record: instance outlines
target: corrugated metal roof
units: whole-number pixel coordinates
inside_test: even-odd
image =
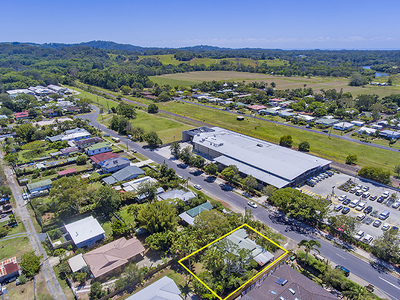
[[[51,185],[52,181],[49,179],[47,179],[45,180],[33,183],[28,184],[27,187],[29,190],[45,186],[50,185]]]
[[[75,244],[76,245],[81,243],[92,238],[105,233],[104,229],[100,225],[98,221],[91,216],[83,219],[69,224],[66,224],[65,227]]]
[[[107,142],[101,142],[103,143],[98,143],[91,146],[87,148],[86,147],[86,151],[90,151],[99,149],[107,147],[108,147],[111,145]]]

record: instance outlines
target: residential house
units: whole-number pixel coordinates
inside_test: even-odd
[[[194,198],[197,196],[192,192],[190,191],[186,192],[182,190],[175,189],[175,190],[168,191],[164,193],[158,195],[159,200],[174,199],[176,199],[183,200],[186,205],[187,205],[189,200]]]
[[[105,238],[105,232],[100,225],[98,221],[91,216],[80,220],[69,224],[64,225],[66,230],[70,236],[77,248],[88,248],[92,247],[97,243],[98,243]]]
[[[121,272],[123,267],[130,262],[141,260],[145,249],[139,240],[134,237],[128,240],[123,237],[119,239],[84,254],[83,255],[84,260],[90,268],[94,278],[101,280],[111,275]]]
[[[86,148],[85,151],[88,154],[86,155],[92,156],[98,154],[112,151],[112,149],[109,143],[107,142],[102,142],[100,143],[94,144],[91,146]]]
[[[65,136],[62,134],[58,135],[52,137],[48,137],[48,136],[44,139],[47,141],[51,142],[51,143],[59,141],[62,141],[62,138]]]
[[[11,258],[7,259],[0,262],[0,283],[6,282],[11,279],[20,276],[19,266],[18,265],[16,256]]]
[[[273,99],[269,99],[270,106],[271,105],[276,107],[279,106],[282,101],[283,103],[283,100],[281,99],[275,98],[271,98]]]
[[[279,116],[283,118],[292,117],[296,115],[291,111],[293,110],[280,110],[278,113]]]
[[[324,117],[323,117],[315,121],[315,123],[320,125],[327,126],[333,126],[335,124],[339,123],[339,120],[334,118],[331,118],[327,116],[326,116]]]
[[[149,176],[146,176],[139,179],[135,179],[135,180],[124,183],[122,185],[124,191],[137,191],[140,185],[144,183],[155,183],[159,182],[155,179]]]
[[[85,139],[90,138],[91,135],[90,134],[87,130],[79,128],[74,128],[76,129],[64,131],[66,132],[63,138],[62,137],[63,142],[64,140],[69,141],[78,141],[82,139]]]
[[[124,300],[183,300],[180,296],[181,292],[175,282],[170,278],[165,276],[151,284],[138,292],[127,298]]]
[[[102,138],[98,137],[91,137],[93,138],[83,139],[75,142],[75,145],[81,150],[85,148],[93,145],[99,143],[104,142],[104,140]]]
[[[182,220],[183,221],[188,224],[193,225],[195,217],[201,213],[203,211],[209,211],[214,208],[212,206],[209,202],[206,202],[189,210],[185,212],[180,214],[179,216]]]
[[[101,180],[105,183],[110,185],[114,184],[118,182],[122,182],[128,180],[138,177],[140,175],[144,175],[145,173],[143,170],[135,166],[128,166],[114,173],[110,176],[103,179]]]
[[[376,129],[374,129],[366,127],[362,127],[358,130],[358,134],[374,135],[376,133]]]
[[[48,116],[49,117],[53,117],[58,116],[58,112],[55,112],[54,109],[50,109],[43,111],[43,114]]]
[[[380,131],[379,135],[385,138],[390,139],[399,139],[400,137],[400,133],[399,131],[389,130],[384,130]]]
[[[365,122],[361,121],[357,121],[355,120],[350,122],[356,126],[359,126],[360,127],[364,126]]]
[[[389,122],[385,120],[381,120],[377,122],[377,124],[383,126],[383,127],[387,127],[389,124]]]
[[[72,175],[76,173],[76,169],[75,168],[72,168],[68,169],[60,171],[57,172],[59,177],[68,176]]]
[[[28,89],[34,92],[36,96],[47,96],[51,94],[54,94],[54,91],[45,87],[41,86],[36,86],[34,87],[29,87]]]
[[[278,112],[280,108],[268,108],[266,109],[260,110],[259,113],[262,114],[270,115],[274,116],[278,115]]]
[[[66,108],[68,114],[69,113],[79,113],[81,110],[81,108],[75,106],[71,106]]]
[[[49,189],[51,188],[52,181],[50,179],[46,179],[46,180],[41,181],[28,184],[27,187],[27,188],[30,193],[37,192]]]
[[[29,118],[29,114],[27,110],[25,110],[25,111],[17,113],[14,113],[14,117],[16,121],[17,120],[25,119]]]
[[[120,156],[116,153],[110,152],[104,152],[106,153],[95,154],[97,155],[90,156],[92,163],[93,164],[100,166],[100,163],[108,159],[115,158],[119,157]]]
[[[286,264],[282,264],[276,268],[272,274],[270,274],[254,286],[249,290],[246,290],[245,295],[242,296],[241,300],[293,300],[297,299],[318,300],[324,299],[325,300],[335,299],[337,300],[338,298],[313,281],[292,268]]]
[[[78,148],[76,147],[67,147],[69,148],[65,148],[60,150],[61,154],[61,155],[66,156],[72,155],[76,154],[80,152]]]
[[[80,271],[84,268],[88,266],[86,262],[83,258],[83,254],[81,253],[77,255],[69,259],[68,258],[68,263],[73,274],[74,273]]]
[[[309,123],[315,120],[315,117],[305,114],[300,114],[298,115],[294,118],[298,118],[297,119],[305,121],[307,123]]]
[[[274,255],[266,250],[260,245],[259,245],[253,240],[249,236],[245,228],[241,228],[236,230],[224,238],[237,246],[237,251],[240,251],[242,249],[250,250],[251,252],[250,257],[258,263],[261,267],[274,260]],[[234,253],[237,254],[239,253]]]
[[[374,124],[372,125],[372,129],[378,130],[382,130],[383,128],[383,126],[382,125]]]
[[[342,130],[342,131],[350,129],[354,126],[354,124],[347,122],[341,122],[339,123],[338,123],[334,125],[334,129],[338,130]]]
[[[256,112],[259,112],[260,110],[267,109],[267,107],[263,105],[251,105],[247,107],[247,108]]]
[[[114,158],[108,159],[98,164],[101,166],[101,167],[103,174],[112,173],[110,172],[115,172],[124,168],[130,165],[130,161],[126,158],[116,157],[118,158]]]

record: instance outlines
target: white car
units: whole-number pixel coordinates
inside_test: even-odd
[[[203,189],[202,188],[202,186],[198,184],[195,184],[194,187],[195,188],[199,190]]]
[[[362,221],[366,216],[366,214],[362,213],[363,214],[359,214],[357,217],[357,221],[358,220]]]
[[[358,231],[354,236],[355,239],[360,240],[364,235],[364,231]]]
[[[362,239],[363,244],[364,243],[369,244],[372,242],[373,238],[374,237],[368,234]]]
[[[338,199],[338,201],[342,202],[343,201],[347,199],[347,196],[345,195],[341,195]]]
[[[359,204],[354,208],[358,211],[361,211],[365,208],[366,204],[365,203],[361,203]]]
[[[400,201],[396,201],[392,206],[392,208],[396,209],[400,207]]]
[[[382,193],[382,197],[385,198],[389,197],[389,194],[391,194],[387,191],[386,191]]]
[[[384,223],[381,228],[381,230],[386,231],[390,228],[390,225],[388,223]]]
[[[247,204],[252,207],[255,208],[257,208],[257,204],[253,203],[255,202],[249,201]]]

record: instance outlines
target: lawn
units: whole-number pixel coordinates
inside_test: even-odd
[[[371,147],[367,145],[355,143],[332,137],[323,136],[319,134],[306,131],[299,128],[293,128],[253,119],[245,117],[245,121],[236,121],[236,115],[224,111],[208,108],[181,102],[158,103],[160,108],[165,110],[228,129],[268,141],[278,143],[282,135],[291,135],[296,149],[301,141],[308,141],[311,146],[311,154],[344,163],[347,155],[356,153],[360,166],[376,166],[383,167],[392,171],[394,167],[400,159],[400,153],[392,152],[385,150]]]
[[[137,115],[135,119],[131,120],[133,127],[142,127],[146,133],[151,131],[155,131],[161,139],[163,143],[169,143],[175,141],[180,140],[182,136],[182,131],[187,130],[193,128],[192,126],[186,125],[173,120],[168,119],[157,115],[149,114],[141,110],[137,110]],[[104,121],[104,125],[108,126],[110,122],[110,119]]]
[[[283,90],[288,89],[303,88],[305,84],[316,92],[318,92],[322,89],[335,89],[339,92],[341,88],[345,92],[351,92],[354,97],[360,94],[376,94],[383,97],[400,91],[400,86],[379,86],[367,85],[364,87],[356,87],[348,86],[349,78],[323,77],[313,77],[309,78],[305,77],[287,77],[244,72],[228,71],[199,71],[197,72],[193,72],[169,74],[158,76],[148,76],[152,81],[161,84],[169,84],[173,86],[177,85],[182,86],[187,86],[200,83],[204,81],[210,81],[214,80],[219,81],[244,81],[248,82],[259,81],[257,82],[263,81],[269,84],[274,81],[277,89]],[[374,81],[384,80],[383,79],[375,80]]]
[[[30,251],[32,251],[32,248],[28,237],[26,236],[22,236],[24,237],[11,238],[13,239],[5,240],[0,240],[0,249],[1,247],[0,256],[0,260],[2,260],[15,256],[20,257],[24,254]]]
[[[89,93],[76,87],[73,87],[65,86],[71,89],[75,90],[81,94],[75,95],[75,97],[80,98],[87,98],[92,101],[99,106],[101,106],[106,109],[110,109],[113,107],[117,107],[118,105],[118,103],[102,97],[98,96],[94,94]]]
[[[8,293],[4,296],[5,298],[3,299],[23,300],[27,300],[34,299],[34,284],[33,280],[28,280],[25,284],[17,286],[15,281],[11,283],[7,284],[7,289]],[[43,293],[44,291],[45,290],[41,291],[38,290],[39,293]],[[46,292],[47,290],[47,285],[46,287]]]

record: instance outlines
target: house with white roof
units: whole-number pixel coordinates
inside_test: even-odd
[[[342,130],[342,131],[350,129],[354,126],[354,124],[346,122],[339,122],[341,123],[334,124],[334,129],[338,130]]]
[[[105,237],[105,232],[101,226],[98,221],[91,216],[80,220],[69,224],[64,225],[66,230],[70,236],[77,248],[88,248],[92,247],[97,243],[101,242]]]

